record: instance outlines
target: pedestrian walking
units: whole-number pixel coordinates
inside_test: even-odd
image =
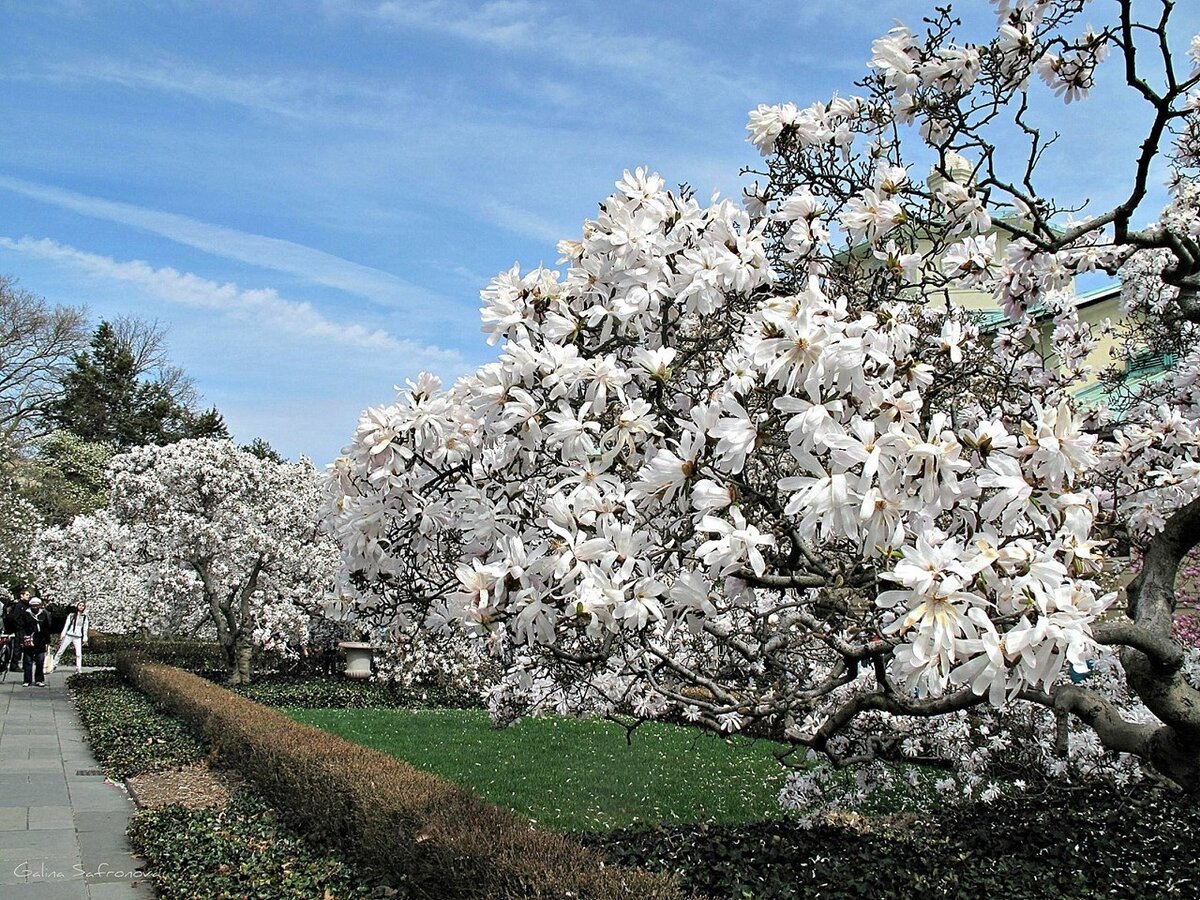
[[[51,626],[49,612],[43,609],[41,599],[35,596],[30,598],[28,609],[24,612],[21,626],[24,679],[24,686],[45,686],[44,666],[46,651],[51,639]]]
[[[77,673],[82,673],[82,646],[87,644],[89,636],[89,624],[86,612],[86,603],[81,601],[76,606],[68,615],[61,633],[61,644],[51,660],[51,671],[59,666],[61,657],[69,645],[74,645]]]
[[[28,605],[29,591],[25,589],[18,597],[13,599],[5,608],[3,616],[3,625],[4,633],[14,635],[13,651],[9,665],[9,670],[13,672],[20,671],[21,665],[20,650],[21,625],[24,612]]]

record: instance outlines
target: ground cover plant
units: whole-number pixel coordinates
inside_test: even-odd
[[[658,722],[641,724],[628,742],[624,728],[610,721],[548,717],[528,718],[503,730],[495,728],[484,710],[415,709],[411,710],[346,710],[288,709],[289,716],[392,755],[470,789],[492,802],[527,815],[544,827],[562,831],[589,831],[625,827],[635,823],[744,822],[781,816],[777,797],[787,775],[772,753],[784,749],[778,744],[741,737],[723,738],[688,727]]]
[[[108,777],[118,780],[146,772],[173,768],[203,759],[206,750],[182,722],[163,713],[140,691],[130,685],[115,672],[91,672],[71,676],[67,682],[94,755]]]
[[[241,789],[225,808],[192,810],[177,805],[141,812],[132,820],[128,833],[133,849],[147,860],[157,897],[163,900],[301,900],[366,900],[372,898],[409,896],[406,891],[386,887],[336,856],[314,849],[278,818],[274,810],[252,791]]]
[[[1058,790],[985,804],[967,804],[923,820],[827,822],[807,829],[788,819],[735,826],[681,826],[591,834],[584,840],[616,862],[675,872],[685,885],[711,897],[763,900],[815,897],[827,898],[994,897],[1097,900],[1103,897],[1186,898],[1200,893],[1193,849],[1200,834],[1200,811],[1153,791],[1131,795],[1098,788],[1082,792]]]

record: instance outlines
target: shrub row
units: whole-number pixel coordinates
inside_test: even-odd
[[[249,685],[229,686],[230,690],[261,704],[276,707],[347,709],[392,708],[410,706],[413,698],[390,683],[350,679],[333,676],[264,675]]]
[[[231,691],[268,706],[314,709],[429,708],[478,708],[481,704],[480,696],[457,691],[419,686],[405,687],[390,681],[355,680],[337,676],[317,675],[290,675],[267,673],[256,677],[251,685],[228,686]],[[224,673],[210,673],[213,680],[224,682]]]
[[[317,840],[340,849],[394,883],[411,885],[415,896],[446,898],[559,898],[675,900],[684,896],[668,877],[603,864],[603,858],[563,836],[538,830],[515,813],[492,806],[470,792],[386,755],[297,722],[203,679],[180,670],[121,654],[117,665],[128,678],[168,712],[188,723],[211,744],[213,755],[254,782],[271,804]]]
[[[94,755],[108,777],[119,780],[145,772],[171,769],[202,759],[205,752],[203,747],[183,724],[176,719],[159,712],[144,694],[125,683],[115,672],[93,672],[70,677],[68,683]]]
[[[343,858],[319,852],[288,827],[259,795],[242,785],[224,809],[191,810],[178,805],[139,811],[130,822],[128,833],[132,847],[148,861],[148,875],[160,900],[230,900],[252,897],[256,900],[295,900],[302,897],[329,900],[367,900],[400,896],[395,890],[360,875]],[[74,676],[67,681],[96,756],[109,777],[120,778],[174,768],[203,758],[204,748],[178,719],[161,714],[144,694],[129,685],[114,672],[97,672]]]
[[[136,652],[145,658],[194,671],[223,668],[223,659],[219,645],[211,641],[189,640],[168,640],[136,635],[94,633],[90,637],[85,656],[87,664],[95,666],[115,665],[116,654],[131,651]]]

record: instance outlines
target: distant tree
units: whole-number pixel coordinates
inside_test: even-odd
[[[164,335],[157,325],[122,319],[114,323],[102,322],[91,339],[90,349],[74,355],[74,366],[62,379],[63,392],[54,407],[54,417],[60,426],[86,442],[111,444],[121,449],[150,444],[166,444],[190,437],[228,437],[228,431],[217,409],[198,411],[193,408],[196,396],[192,382],[176,368],[165,365]]]
[[[74,355],[74,366],[63,378],[64,392],[56,404],[55,417],[62,428],[75,434],[85,441],[113,443],[123,447],[143,442],[133,437],[142,428],[140,421],[162,399],[140,386],[132,354],[120,344],[111,325],[103,321],[92,337],[89,350]]]
[[[109,487],[107,468],[117,450],[115,444],[86,441],[71,432],[59,430],[41,440],[34,456],[21,467],[22,493],[49,525],[64,525],[77,515],[91,513],[107,504]]]
[[[281,464],[262,460],[224,440],[187,440],[161,447],[145,446],[115,457],[109,470],[112,478],[111,505],[93,515],[77,517],[68,527],[46,529],[37,545],[42,581],[57,597],[96,599],[96,621],[124,630],[142,628],[213,632],[221,646],[230,682],[248,683],[254,648],[285,649],[306,642],[309,618],[320,613],[332,585],[338,556],[335,544],[322,528],[318,512],[320,494],[316,472],[309,460]]]
[[[61,380],[70,367],[73,356],[84,346],[86,340],[85,315],[82,309],[49,305],[45,300],[17,286],[16,278],[0,275],[0,452],[9,460],[30,441],[53,430],[51,411],[61,392]]]
[[[153,381],[162,386],[177,405],[191,409],[195,407],[200,398],[193,380],[181,367],[171,363],[167,346],[167,330],[156,320],[149,321],[133,316],[120,316],[110,321],[110,326],[118,343],[128,350],[133,359],[134,369],[139,379]]]
[[[266,440],[260,437],[256,437],[247,444],[242,445],[240,449],[262,460],[281,464],[287,461],[285,457],[273,448],[273,446]]]
[[[142,564],[129,540],[129,532],[109,508],[75,517],[69,524],[47,528],[40,533],[31,556],[36,560],[38,585],[58,601],[69,606],[87,601],[91,620],[104,633],[137,634],[171,638],[214,638],[210,612],[193,598],[193,581],[175,566]]]
[[[198,413],[189,411],[185,419],[185,427],[179,438],[189,438],[230,439],[230,434],[222,416],[215,406]]]
[[[44,523],[40,514],[22,494],[17,483],[4,476],[0,481],[0,584],[15,588],[26,583],[31,579],[34,566],[33,544]]]

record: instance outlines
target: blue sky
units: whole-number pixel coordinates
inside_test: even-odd
[[[557,239],[575,235],[624,169],[645,164],[702,195],[740,191],[739,168],[756,160],[744,137],[745,112],[760,102],[810,101],[852,91],[874,39],[899,18],[914,24],[931,5],[911,0],[797,0],[564,3],[527,0],[469,3],[450,0],[141,0],[0,0],[0,270],[56,303],[86,304],[96,319],[132,313],[167,325],[173,359],[194,376],[206,402],[218,405],[239,442],[261,435],[290,457],[305,453],[323,465],[349,440],[361,408],[392,400],[394,387],[424,368],[450,379],[493,357],[478,329],[478,292],[501,268],[555,263]],[[1093,103],[1054,108],[1055,124],[1074,139],[1050,164],[1048,175],[1066,196],[1114,199],[1118,161],[1128,158],[1138,115],[1134,104],[1120,99],[1103,115]],[[1200,9],[1181,9],[1180,46],[1200,27]],[[992,20],[984,0],[963,4],[981,28]],[[1110,76],[1100,93],[1117,96]]]

